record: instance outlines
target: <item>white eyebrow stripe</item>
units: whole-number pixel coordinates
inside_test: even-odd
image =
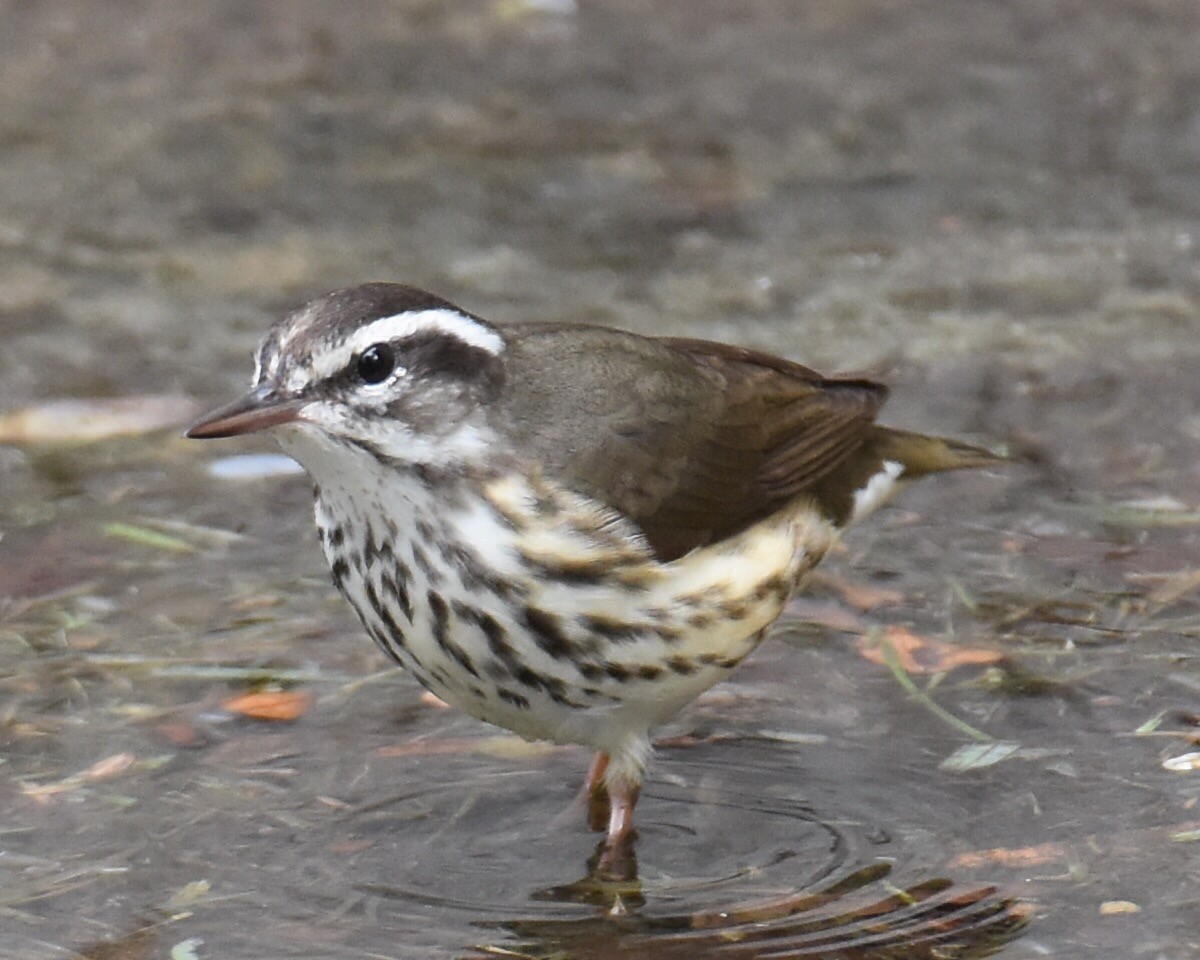
[[[499,355],[504,350],[504,341],[498,333],[484,324],[456,311],[444,308],[418,311],[409,311],[377,319],[358,329],[337,349],[319,357],[314,365],[315,376],[322,378],[332,376],[347,366],[353,357],[373,344],[401,339],[422,332],[431,331],[445,333],[493,356]]]

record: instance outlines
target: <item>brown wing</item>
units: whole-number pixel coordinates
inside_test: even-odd
[[[705,341],[646,338],[601,328],[556,326],[520,328],[506,356],[508,395],[501,404],[504,427],[518,450],[530,450],[554,478],[623,512],[641,527],[659,558],[672,559],[696,547],[734,534],[800,496],[859,449],[886,394],[885,388],[866,380],[826,378],[805,367],[762,353]]]
[[[674,543],[678,552],[736,533],[812,489],[816,483],[857,452],[888,393],[885,387],[866,380],[827,378],[802,365],[756,351],[705,341],[673,339],[662,342],[721,375],[723,407],[713,421],[710,438],[693,449],[687,468],[681,471],[678,487],[655,511],[639,520],[652,542]]]

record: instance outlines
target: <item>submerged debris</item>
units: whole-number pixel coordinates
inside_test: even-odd
[[[908,673],[936,674],[949,671],[961,666],[974,665],[993,665],[1005,659],[1002,653],[990,649],[945,642],[921,636],[901,626],[889,626],[883,630],[881,635],[864,635],[859,642],[859,650],[865,658],[881,665],[887,665],[892,657]]]
[[[199,405],[189,397],[172,394],[148,394],[115,398],[77,399],[61,399],[0,415],[0,442],[23,444],[68,443],[87,443],[121,436],[136,435],[183,425],[200,411]]]

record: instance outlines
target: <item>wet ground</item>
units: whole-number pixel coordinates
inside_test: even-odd
[[[611,2],[127,3],[50,0],[0,4],[0,405],[11,411],[55,400],[177,395],[119,410],[133,435],[81,444],[47,436],[79,425],[78,408],[2,426],[26,437],[0,451],[0,958],[840,957],[980,956],[1029,921],[1002,956],[1179,959],[1200,955],[1200,263],[1200,13],[1194,5],[1153,2]],[[258,441],[205,446],[139,427],[232,395],[249,377],[249,350],[276,310],[315,292],[368,278],[415,281],[494,318],[571,318],[742,341],[830,368],[880,369],[895,388],[888,421],[1004,446],[1021,459],[1011,470],[931,481],[857,531],[750,663],[669,726],[640,807],[639,883],[614,890],[586,881],[594,843],[572,801],[587,761],[581,750],[528,746],[430,703],[363,638],[321,567],[301,476],[230,477],[227,456],[266,450]]]

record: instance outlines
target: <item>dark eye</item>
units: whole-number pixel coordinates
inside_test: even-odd
[[[395,357],[392,349],[388,344],[380,343],[369,347],[357,357],[356,368],[358,376],[365,384],[378,384],[387,379],[392,373],[395,367]]]

